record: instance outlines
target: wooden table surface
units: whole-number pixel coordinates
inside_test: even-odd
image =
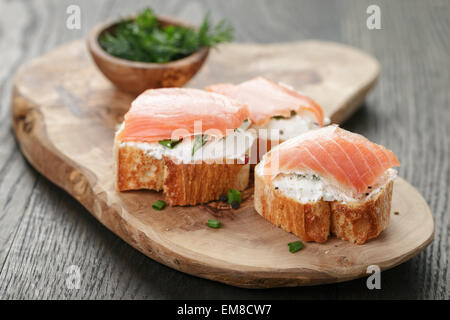
[[[0,0],[0,56],[2,63],[0,70],[0,242],[0,299],[165,299],[170,298],[229,299],[254,298],[293,299],[344,298],[393,299],[450,299],[449,245],[450,163],[450,7],[448,0],[338,1],[258,0],[225,1],[219,0],[117,1],[46,1]],[[340,42],[360,48],[375,56],[381,62],[381,76],[378,84],[363,106],[344,126],[392,149],[402,162],[398,173],[420,191],[432,209],[436,227],[434,243],[410,261],[381,274],[381,290],[367,290],[365,278],[349,282],[325,286],[252,290],[237,288],[183,274],[155,262],[141,254],[106,229],[77,202],[34,170],[22,156],[11,130],[10,109],[13,74],[22,63],[68,41],[83,37],[93,25],[100,21],[133,12],[149,4],[159,13],[174,15],[197,24],[208,10],[213,19],[228,18],[236,28],[236,42],[279,42],[309,39],[320,39]],[[367,7],[376,3],[381,9],[381,30],[370,30],[366,27]],[[73,3],[81,8],[81,30],[71,30],[66,27],[67,7]],[[81,275],[78,290],[67,286],[67,281],[75,273],[69,266],[78,266]]]

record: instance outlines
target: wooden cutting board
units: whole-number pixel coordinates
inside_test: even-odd
[[[151,258],[177,270],[201,277],[243,287],[262,288],[282,286],[310,285],[343,281],[365,276],[367,267],[374,263],[384,270],[404,262],[422,250],[432,241],[434,230],[432,215],[425,201],[415,189],[402,179],[395,181],[391,224],[377,239],[360,246],[333,238],[324,244],[308,243],[302,251],[291,254],[286,243],[297,240],[295,236],[275,227],[259,216],[253,208],[251,187],[244,192],[244,202],[239,210],[220,210],[215,203],[191,207],[174,207],[155,212],[150,205],[163,196],[157,192],[145,191],[119,193],[114,190],[112,163],[113,132],[127,110],[133,97],[118,91],[100,74],[89,57],[83,41],[74,41],[22,66],[15,77],[12,107],[13,127],[22,151],[31,164],[46,177],[67,191],[80,202],[104,225],[135,248]],[[213,51],[204,67],[189,85],[200,88],[214,82],[238,82],[257,75],[264,75],[291,85],[316,99],[333,122],[341,122],[354,112],[376,81],[379,71],[378,62],[356,49],[334,43],[311,41],[307,42],[263,45],[259,44],[227,44]],[[205,224],[208,218],[219,218],[224,226],[219,229],[210,229]]]

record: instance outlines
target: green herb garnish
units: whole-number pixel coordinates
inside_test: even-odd
[[[217,220],[209,219],[207,225],[209,226],[207,227],[214,228],[220,228],[221,224],[221,222]]]
[[[235,201],[239,203],[241,203],[242,195],[240,191],[232,189],[229,189],[228,192],[228,203],[231,204]]]
[[[202,134],[198,135],[197,134],[194,138],[194,140],[192,152],[192,156],[193,156],[195,152],[199,149],[204,146],[207,141],[207,136]]]
[[[177,140],[165,139],[167,140],[160,140],[159,143],[160,144],[168,148],[173,149],[180,141],[181,143],[181,139]]]
[[[117,57],[133,61],[164,63],[180,59],[188,56],[198,50],[204,47],[213,47],[220,43],[232,41],[233,35],[233,29],[229,23],[223,20],[216,25],[212,27],[210,21],[208,13],[204,18],[202,25],[196,30],[186,27],[175,25],[162,27],[158,21],[156,16],[149,7],[139,13],[135,20],[123,20],[111,31],[104,33],[99,39],[99,43],[104,50],[110,54]]]
[[[156,201],[156,202],[152,204],[152,208],[156,210],[160,210],[164,209],[166,205],[165,201],[159,200]]]
[[[294,253],[302,249],[303,248],[303,244],[302,241],[297,241],[289,243],[288,242],[289,250],[292,253]]]

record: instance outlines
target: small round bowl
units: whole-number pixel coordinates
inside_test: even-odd
[[[157,63],[137,62],[124,59],[113,56],[106,52],[100,45],[98,40],[101,35],[108,31],[113,31],[119,21],[115,21],[96,25],[89,33],[87,43],[88,49],[94,61],[102,73],[119,89],[126,92],[137,95],[147,89],[153,88],[174,87],[181,87],[193,77],[201,67],[209,54],[209,48],[203,48],[184,58],[166,63]],[[162,16],[158,16],[158,20],[162,27],[170,25],[181,25],[187,27],[194,28],[193,26],[176,19]],[[135,17],[129,17],[124,20],[131,20]]]

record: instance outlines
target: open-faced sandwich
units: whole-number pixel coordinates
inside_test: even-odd
[[[320,128],[324,123],[324,116],[322,108],[312,99],[301,94],[285,84],[274,82],[263,77],[257,77],[236,85],[228,83],[216,84],[206,87],[206,90],[222,94],[230,97],[248,106],[250,112],[251,128],[257,130],[258,138],[258,161],[265,152],[269,151],[272,146],[310,130]]]
[[[347,131],[333,125],[316,130],[313,130],[285,142],[273,148],[255,168],[255,192],[254,201],[256,212],[277,226],[281,226],[285,230],[293,233],[305,241],[325,242],[332,232],[339,238],[361,245],[369,239],[377,237],[387,226],[389,222],[393,184],[397,172],[391,168],[400,164],[393,153],[384,147],[371,142],[364,137]]]
[[[147,90],[135,99],[115,137],[115,156],[116,186],[119,191],[143,189],[163,190],[169,205],[193,205],[215,200],[230,189],[241,190],[247,188],[249,176],[248,154],[255,138],[254,134],[240,128],[246,126],[249,113],[246,106],[222,95],[196,89],[174,88]]]

